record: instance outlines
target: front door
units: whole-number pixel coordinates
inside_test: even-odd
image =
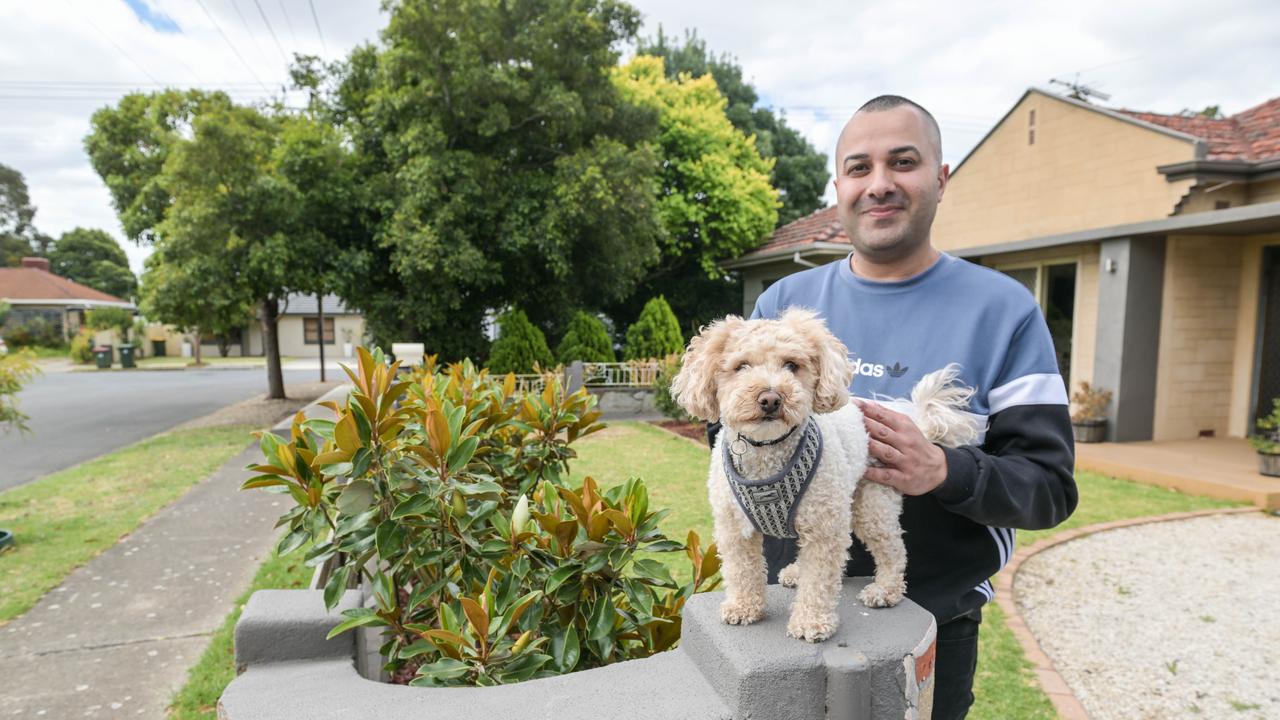
[[[1280,397],[1280,247],[1265,247],[1263,254],[1263,266],[1260,293],[1258,327],[1258,349],[1255,361],[1255,392],[1250,420],[1250,431],[1252,433],[1256,419],[1267,415],[1271,412],[1274,398]]]

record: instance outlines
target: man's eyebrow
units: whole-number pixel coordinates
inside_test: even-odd
[[[913,145],[906,145],[900,147],[894,148],[889,151],[889,155],[895,155],[913,152],[920,154],[919,149]]]
[[[870,155],[866,153],[857,153],[846,155],[843,161],[845,163],[851,160],[865,160],[870,158]]]

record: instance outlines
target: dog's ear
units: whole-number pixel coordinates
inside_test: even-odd
[[[692,339],[683,357],[681,370],[673,379],[671,385],[671,395],[681,407],[693,417],[713,422],[720,418],[715,375],[719,368],[726,345],[733,332],[745,322],[741,317],[730,315],[701,329],[700,333]]]
[[[849,360],[847,347],[828,329],[826,324],[814,311],[804,308],[791,308],[778,317],[795,332],[808,340],[811,348],[811,357],[817,377],[814,394],[813,411],[819,413],[831,412],[848,404],[849,386],[853,377],[853,367]]]

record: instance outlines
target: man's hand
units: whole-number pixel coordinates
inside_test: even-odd
[[[868,467],[864,478],[895,488],[906,495],[916,496],[928,493],[945,482],[947,471],[946,456],[942,449],[925,438],[910,417],[872,402],[854,399],[864,414],[866,428],[870,437],[869,450],[871,457],[882,462],[882,467]]]

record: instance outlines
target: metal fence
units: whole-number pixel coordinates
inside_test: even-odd
[[[661,369],[662,363],[656,360],[607,363],[581,363],[583,384],[589,387],[646,388],[653,385]],[[516,374],[517,389],[522,392],[541,391],[545,386],[546,380],[552,373]]]

